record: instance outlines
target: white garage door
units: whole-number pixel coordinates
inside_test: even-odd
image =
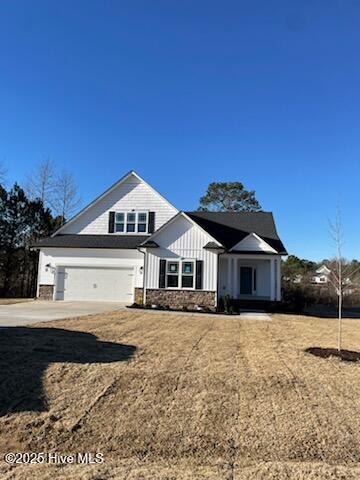
[[[131,303],[133,299],[133,284],[134,272],[132,268],[115,268],[73,267],[67,266],[58,268],[57,287],[57,299],[72,300],[114,301]]]

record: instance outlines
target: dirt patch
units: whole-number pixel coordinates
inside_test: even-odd
[[[347,362],[356,362],[360,361],[360,352],[347,350],[338,350],[334,348],[329,348],[311,347],[304,350],[313,355],[318,357],[325,358],[335,357]]]

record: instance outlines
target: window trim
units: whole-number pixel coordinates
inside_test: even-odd
[[[149,227],[149,210],[116,210],[114,216],[114,234],[123,235],[149,235],[148,231]],[[127,216],[132,213],[135,214],[135,222],[128,222]],[[132,233],[127,231],[127,227],[128,223],[135,225],[135,229]],[[123,222],[116,222],[116,218],[118,214],[123,214],[124,218]],[[139,222],[139,214],[146,214],[146,222]],[[124,227],[123,231],[116,231],[117,225],[123,223]],[[139,225],[145,225],[145,231],[139,231]]]
[[[165,289],[174,290],[196,290],[196,259],[175,259],[177,260],[163,258],[166,262],[165,275]],[[193,287],[182,287],[182,276],[193,277]],[[174,276],[178,276],[178,287],[168,287],[168,275]],[[192,274],[183,273],[183,264],[191,262],[193,266],[193,270]],[[178,263],[178,272],[174,274],[168,271],[168,263]]]

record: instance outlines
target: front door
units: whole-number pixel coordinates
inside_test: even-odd
[[[252,271],[252,267],[240,267],[240,294],[249,295],[253,294],[252,293],[252,278],[253,276]]]

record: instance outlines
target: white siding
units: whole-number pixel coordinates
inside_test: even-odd
[[[167,228],[158,234],[154,240],[161,247],[154,249],[148,249],[147,259],[147,263],[145,267],[146,273],[146,288],[159,288],[159,271],[160,259],[188,259],[203,260],[203,290],[208,290],[215,291],[217,288],[217,254],[203,249],[203,246],[213,239],[199,228],[195,226],[188,220],[181,215]]]
[[[60,233],[67,234],[108,234],[108,229],[109,211],[127,211],[132,210],[155,211],[155,228],[156,230],[176,214],[177,210],[149,186],[141,181],[136,176],[132,175],[127,180],[111,191],[103,198],[97,202],[71,222],[63,227]]]
[[[56,267],[61,266],[82,266],[125,267],[134,268],[135,278],[134,282],[136,287],[143,287],[143,281],[142,271],[144,255],[136,250],[109,250],[95,249],[45,248],[41,251],[39,263],[39,284],[44,285],[55,285],[55,277]],[[47,267],[48,263],[51,267]]]
[[[253,251],[258,251],[271,252],[275,253],[275,250],[269,245],[264,241],[253,234],[250,234],[232,248],[232,250]]]

